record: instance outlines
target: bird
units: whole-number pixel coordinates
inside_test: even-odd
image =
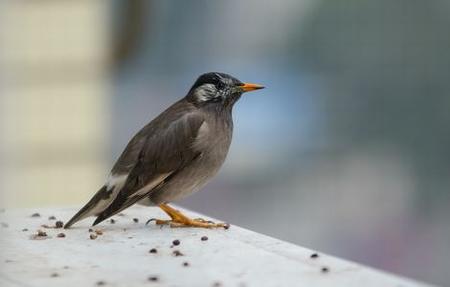
[[[142,128],[130,141],[113,166],[105,183],[81,209],[65,224],[64,228],[69,228],[77,222],[91,216],[96,216],[93,227],[136,203],[148,206],[158,206],[169,216],[170,220],[154,219],[157,225],[168,225],[172,227],[197,227],[204,228],[227,227],[226,223],[216,223],[200,219],[192,219],[168,204],[182,199],[198,191],[216,175],[226,158],[232,140],[233,126],[232,110],[235,104],[245,92],[263,89],[262,85],[242,82],[228,73],[210,72],[199,76],[185,96],[173,104]]]

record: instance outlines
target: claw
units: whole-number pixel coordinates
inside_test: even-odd
[[[145,225],[147,226],[150,222],[158,220],[156,218],[152,218],[148,220]]]

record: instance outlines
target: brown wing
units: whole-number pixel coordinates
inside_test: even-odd
[[[204,120],[203,116],[190,107],[188,103],[181,103],[179,102],[162,114],[135,136],[117,162],[112,170],[112,174],[126,171],[130,171],[124,185],[113,202],[102,212],[98,216],[94,224],[95,225],[135,203],[149,194],[153,188],[159,185],[167,178],[180,170],[198,156],[201,152],[193,148],[193,143],[195,140],[199,129]]]

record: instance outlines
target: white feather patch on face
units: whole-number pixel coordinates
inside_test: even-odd
[[[211,84],[204,84],[199,87],[195,89],[194,94],[195,97],[198,102],[201,102],[209,100],[218,96],[220,96],[217,92],[215,85]]]

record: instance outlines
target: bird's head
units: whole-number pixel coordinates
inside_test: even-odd
[[[256,84],[244,83],[237,79],[227,74],[212,72],[204,74],[199,77],[191,88],[187,96],[188,100],[198,105],[213,104],[213,103],[224,106],[231,107],[240,98],[243,93],[264,88],[263,86]]]

